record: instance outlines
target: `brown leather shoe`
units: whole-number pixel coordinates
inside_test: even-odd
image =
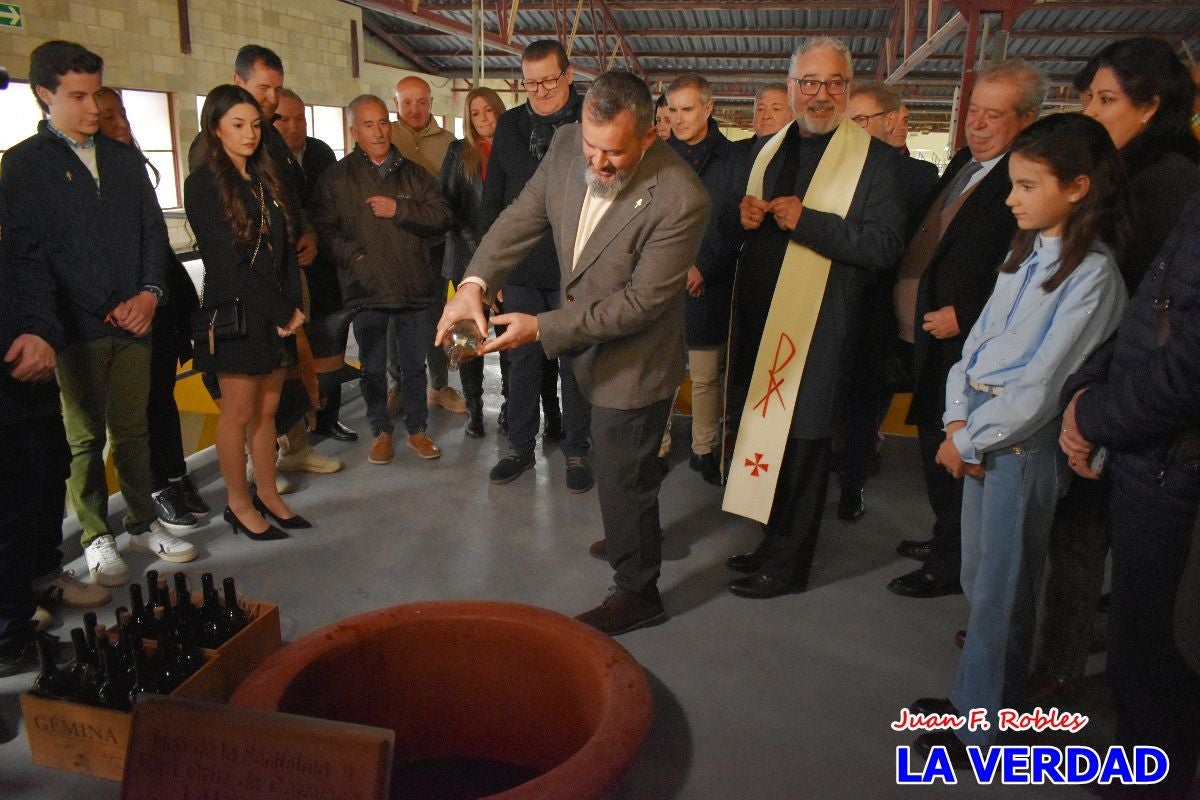
[[[368,461],[373,464],[387,464],[391,462],[393,457],[393,443],[392,434],[386,433],[380,433],[374,437],[368,456]]]
[[[657,587],[651,587],[639,593],[631,592],[617,588],[612,591],[600,606],[579,615],[575,618],[611,636],[619,635],[639,628],[659,624],[667,619]]]
[[[407,440],[408,446],[418,454],[422,459],[435,459],[441,457],[441,450],[432,440],[425,431],[408,436]]]
[[[467,407],[464,398],[453,387],[445,386],[440,389],[428,389],[427,400],[429,407],[439,406],[445,410],[452,413],[467,414]]]

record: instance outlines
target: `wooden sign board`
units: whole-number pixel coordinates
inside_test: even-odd
[[[387,800],[389,790],[395,734],[391,730],[313,718],[152,695],[135,707],[120,800],[161,800],[165,793],[181,800],[279,800],[301,798],[327,798],[331,800]]]

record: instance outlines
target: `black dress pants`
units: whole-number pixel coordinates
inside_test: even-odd
[[[830,439],[803,439],[789,438],[780,467],[773,505],[766,529],[766,537],[758,550],[763,559],[760,571],[772,577],[792,583],[801,589],[807,588],[827,494]]]
[[[929,501],[935,516],[930,558],[925,562],[925,570],[944,582],[958,582],[961,570],[961,546],[962,480],[953,478],[945,468],[935,462],[937,451],[946,437],[939,424],[918,423],[918,433],[920,456]]]
[[[32,618],[37,603],[29,584],[36,577],[61,568],[62,521],[71,456],[61,415],[54,413],[0,428],[0,485],[4,486],[8,501],[0,504],[0,649],[20,646],[31,636],[34,629]]]

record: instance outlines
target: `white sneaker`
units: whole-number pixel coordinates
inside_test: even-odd
[[[308,444],[293,452],[280,451],[277,461],[276,468],[278,472],[307,472],[317,474],[328,474],[337,472],[344,468],[344,463],[339,459],[321,454]]]
[[[195,546],[177,537],[168,531],[157,519],[150,523],[150,528],[146,533],[131,536],[131,549],[137,552],[154,554],[162,560],[174,563],[190,562],[198,556],[198,551]]]
[[[122,586],[129,581],[129,570],[123,559],[117,551],[114,537],[110,533],[96,537],[85,549],[85,557],[93,582],[104,586],[113,587]]]
[[[50,573],[34,580],[30,586],[41,602],[61,603],[73,608],[95,608],[108,604],[111,599],[111,593],[100,585],[91,582],[85,583],[76,577],[72,569],[56,573]]]
[[[283,495],[291,493],[295,491],[295,486],[288,478],[281,473],[277,471],[275,481],[277,493]],[[248,484],[255,484],[256,482],[251,461],[247,458],[246,472]]]

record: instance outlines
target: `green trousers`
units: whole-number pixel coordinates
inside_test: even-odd
[[[151,480],[147,414],[151,353],[151,338],[133,339],[119,335],[69,344],[58,356],[57,376],[61,391],[66,431],[72,459],[67,492],[82,527],[81,542],[85,548],[97,536],[114,533],[107,522],[108,491],[105,473],[104,452],[107,437],[111,437],[113,455],[120,488],[128,509],[122,523],[131,534],[144,533],[156,517],[151,498]]]

